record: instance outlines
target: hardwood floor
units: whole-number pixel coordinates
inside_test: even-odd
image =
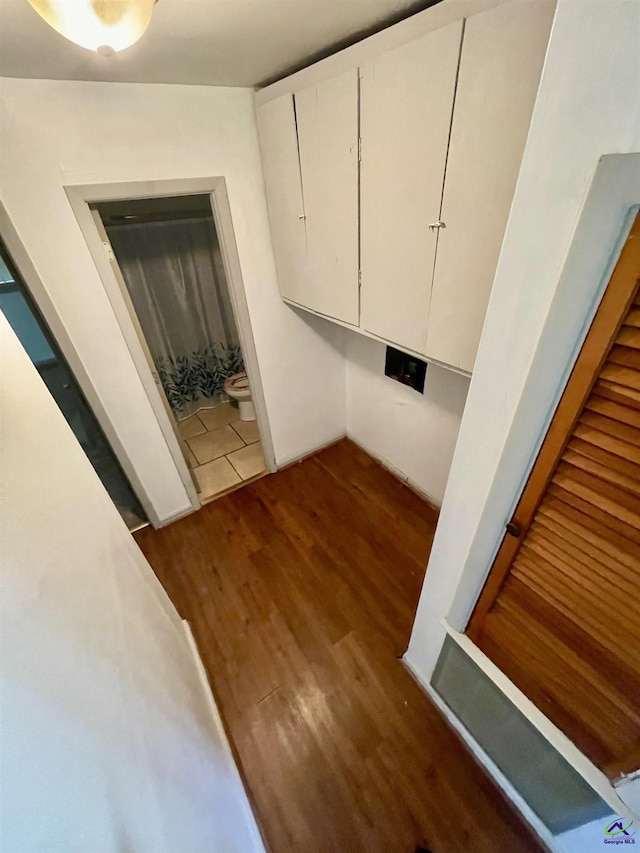
[[[397,659],[406,649],[436,521],[435,511],[346,439],[297,465],[242,488],[161,531],[143,530],[135,536],[181,615],[190,621],[268,848],[275,853],[411,853],[423,842],[435,853],[511,853],[544,849]]]

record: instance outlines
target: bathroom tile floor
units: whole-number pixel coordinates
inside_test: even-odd
[[[200,500],[204,503],[266,473],[266,465],[256,421],[240,421],[238,408],[228,401],[213,408],[200,409],[197,413],[179,422],[178,429],[184,441],[185,456],[196,478]]]

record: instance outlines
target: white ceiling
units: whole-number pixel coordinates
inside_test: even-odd
[[[26,0],[0,0],[0,76],[54,79],[173,83],[236,86],[256,86],[278,78],[339,47],[431,4],[428,0],[158,0],[149,29],[136,45],[109,58],[101,57],[66,40],[44,22]]]

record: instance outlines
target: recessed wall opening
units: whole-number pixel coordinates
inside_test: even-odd
[[[414,389],[419,393],[423,395],[427,370],[427,362],[387,345],[385,360],[385,375],[398,382]]]
[[[201,194],[129,199],[92,203],[89,207],[145,350],[155,382],[176,427],[181,447],[201,503],[212,499],[266,473],[266,465],[220,241],[212,213],[210,194]]]

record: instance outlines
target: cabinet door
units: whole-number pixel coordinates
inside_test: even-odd
[[[306,224],[309,277],[309,291],[303,303],[321,313],[354,325],[359,324],[358,247],[358,87],[357,68],[296,93],[295,100]]]
[[[304,304],[308,287],[307,252],[303,201],[293,95],[287,94],[264,104],[257,109],[257,118],[273,245],[280,292],[282,297]]]
[[[387,52],[361,68],[360,103],[362,150],[361,177],[361,268],[362,272],[361,325],[366,330],[417,352],[424,352],[437,235],[429,230],[429,225],[439,219],[448,143],[463,22],[458,22]]]
[[[466,22],[446,174],[441,218],[447,226],[439,231],[426,346],[426,355],[467,371],[472,370],[528,131],[553,17],[554,4],[545,0],[527,3],[513,2],[470,18]]]

